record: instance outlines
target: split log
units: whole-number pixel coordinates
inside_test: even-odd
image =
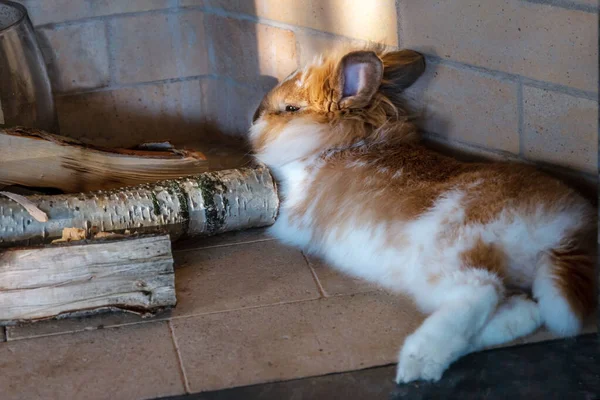
[[[68,193],[97,190],[106,190],[169,179],[201,173],[209,170],[209,164],[203,153],[185,150],[178,150],[168,146],[140,147],[140,149],[114,149],[88,145],[73,139],[32,129],[15,128],[13,129],[0,129],[0,147],[3,151],[0,157],[0,187],[4,185],[19,185],[31,187],[56,188]]]
[[[0,247],[20,246],[47,243],[62,236],[63,228],[81,228],[88,232],[97,231],[122,233],[126,230],[134,233],[168,233],[173,241],[182,237],[207,236],[232,231],[273,225],[277,215],[279,204],[276,185],[268,169],[261,167],[211,172],[124,189],[76,194],[44,196],[26,196],[27,200],[47,215],[48,220],[44,222],[35,220],[22,205],[9,198],[0,195]]]
[[[176,306],[173,260],[169,236],[155,236],[73,243],[61,245],[51,245],[39,248],[25,248],[7,249],[0,253],[0,325],[7,325],[19,322],[51,318],[83,311],[91,312],[106,309],[117,309],[150,315],[162,309]]]

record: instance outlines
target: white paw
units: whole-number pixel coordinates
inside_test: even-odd
[[[438,381],[450,364],[452,360],[448,355],[446,351],[438,346],[432,341],[414,334],[407,338],[400,352],[396,378],[396,383],[406,383],[418,380],[429,381]]]
[[[488,347],[503,344],[530,334],[539,328],[542,324],[542,320],[538,304],[524,296],[512,296],[499,306],[492,318],[483,328],[473,341],[472,351],[478,350]]]
[[[504,323],[505,321],[508,331],[515,332],[517,336],[528,333],[533,330],[538,328],[542,323],[541,313],[538,304],[524,296],[513,296],[507,300],[509,310],[517,315],[510,320],[506,317]]]

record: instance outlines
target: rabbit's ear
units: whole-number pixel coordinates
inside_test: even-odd
[[[405,49],[398,51],[390,52],[383,55],[384,71],[384,82],[383,86],[393,91],[399,92],[409,87],[421,76],[425,69],[425,59],[422,54],[412,50]]]
[[[334,87],[336,99],[340,108],[361,108],[367,106],[379,88],[383,75],[383,64],[381,60],[374,52],[368,51],[357,51],[349,53],[342,58],[336,69],[334,76]]]

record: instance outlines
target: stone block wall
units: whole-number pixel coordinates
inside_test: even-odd
[[[595,179],[598,168],[598,7],[595,0],[491,0],[483,1],[336,0],[22,0],[36,26],[52,78],[62,133],[101,145],[130,145],[143,141],[170,139],[176,143],[191,143],[211,140],[221,135],[244,136],[257,103],[269,88],[318,52],[343,44],[376,41],[399,47],[416,49],[427,55],[428,68],[424,76],[407,92],[408,98],[424,112],[422,127],[430,139],[476,153],[529,160]]]

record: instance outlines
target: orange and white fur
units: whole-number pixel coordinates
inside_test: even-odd
[[[403,109],[400,93],[421,75],[425,67],[424,58],[413,50],[387,51],[377,47],[322,57],[292,74],[266,95],[256,112],[249,136],[256,159],[268,166],[279,182],[282,200],[280,214],[270,233],[284,242],[317,254],[346,274],[368,280],[393,291],[411,296],[428,318],[405,341],[400,351],[396,381],[400,383],[416,380],[438,380],[453,361],[470,352],[530,334],[544,323],[556,335],[567,336],[579,333],[584,319],[595,307],[595,209],[571,188],[527,166],[514,164],[463,163],[434,152],[419,144],[416,130]],[[506,288],[514,285],[532,293],[532,297],[507,295]]]

